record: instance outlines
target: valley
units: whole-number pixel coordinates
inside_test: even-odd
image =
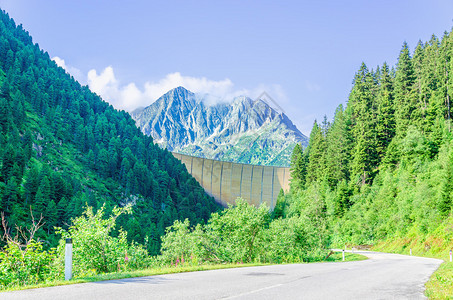
[[[113,105],[123,93],[112,72],[98,75],[90,70],[88,80],[92,86],[83,85],[36,43],[27,31],[3,10],[0,14],[0,210],[2,219],[0,249],[0,291],[14,289],[125,277],[147,270],[170,270],[176,272],[228,265],[257,264],[288,265],[290,269],[304,263],[329,262],[332,248],[370,247],[374,250],[410,255],[370,254],[370,261],[351,263],[352,271],[339,264],[308,264],[306,281],[289,277],[300,288],[314,287],[310,295],[324,297],[323,278],[330,278],[334,284],[338,276],[353,275],[353,282],[342,282],[336,289],[348,288],[343,297],[423,297],[421,287],[443,259],[443,263],[427,284],[425,295],[434,299],[453,297],[453,279],[449,253],[453,247],[453,144],[451,102],[453,95],[453,30],[417,43],[412,50],[406,41],[396,53],[396,63],[370,67],[363,61],[356,71],[346,101],[337,107],[332,118],[315,119],[308,139],[294,124],[301,120],[291,120],[275,103],[242,95],[225,99],[201,92],[196,80],[178,79],[199,90],[193,92],[183,86],[171,84],[154,102],[131,83],[135,98],[149,105],[126,113]],[[252,290],[242,285],[243,291],[206,294],[214,296],[249,297],[269,292],[259,282]],[[103,80],[115,92],[105,99],[92,91],[94,80]],[[423,275],[407,283],[407,289],[394,289],[393,282],[421,269]],[[71,249],[71,281],[65,281],[66,249]],[[380,285],[368,285],[366,270],[383,280]],[[289,290],[280,291],[280,282],[270,286],[280,296]],[[395,262],[401,267],[390,278],[389,271]],[[329,269],[333,271],[313,280],[319,270]],[[307,84],[311,92],[321,91],[320,87]],[[188,281],[183,281],[179,292],[184,294]],[[291,108],[302,106],[292,98]],[[151,84],[145,85],[148,89],[162,91]],[[168,46],[163,53],[180,48]],[[186,275],[165,277],[170,281]],[[212,82],[204,78],[203,83],[209,86]],[[194,297],[201,292],[192,289]],[[411,255],[437,258],[416,258]],[[362,289],[352,289],[358,283]],[[222,84],[233,85],[226,79]]]

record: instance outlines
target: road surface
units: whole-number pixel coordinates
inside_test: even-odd
[[[402,255],[355,251],[369,257],[369,260],[351,262],[320,263],[279,265],[205,271],[164,275],[61,286],[12,292],[0,293],[0,299],[73,299],[77,300],[88,299],[126,299],[130,300],[141,299],[424,299],[424,285],[431,275],[442,262],[441,260]]]

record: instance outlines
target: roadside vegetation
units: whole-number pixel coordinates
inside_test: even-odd
[[[426,296],[431,299],[452,299],[453,291],[453,263],[448,262],[441,265],[437,271],[433,274],[429,280],[426,285]]]
[[[6,234],[7,244],[0,253],[0,290],[9,290],[105,280],[173,273],[281,263],[297,263],[323,261],[342,261],[341,252],[328,256],[330,251],[325,247],[327,235],[320,235],[312,228],[319,225],[317,220],[297,217],[273,220],[268,208],[264,206],[257,208],[238,198],[237,205],[213,214],[207,224],[191,226],[187,218],[184,222],[176,221],[167,229],[162,241],[162,251],[160,255],[150,256],[143,245],[127,241],[127,232],[120,230],[118,237],[111,234],[119,215],[131,213],[131,207],[115,208],[110,216],[105,216],[103,207],[94,213],[92,207],[87,207],[82,216],[75,218],[68,230],[56,229],[61,238],[58,246],[49,250],[43,249],[42,242],[34,240],[34,235],[41,225],[40,221],[34,222],[30,228],[18,229],[19,235],[12,237]],[[69,282],[64,281],[65,238],[73,238],[73,279]],[[362,260],[363,256],[347,253],[345,261]],[[5,222],[5,232],[9,231]]]

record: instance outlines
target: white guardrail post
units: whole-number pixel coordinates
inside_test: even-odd
[[[65,251],[65,280],[71,280],[72,278],[72,248],[73,250],[72,240],[71,238],[67,238],[66,240]]]

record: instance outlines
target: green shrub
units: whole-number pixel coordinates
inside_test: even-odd
[[[4,232],[3,237],[7,243],[0,251],[0,289],[3,289],[14,286],[21,286],[42,283],[54,279],[56,275],[56,269],[54,263],[55,253],[54,249],[47,251],[43,250],[43,243],[34,239],[36,233],[43,226],[42,218],[36,223],[32,213],[32,223],[28,228],[15,227],[16,236],[12,236],[5,220],[4,214],[2,212],[2,225]]]
[[[227,263],[252,262],[260,261],[274,263],[311,261],[323,259],[326,254],[327,233],[324,221],[315,214],[289,217],[289,218],[270,221],[269,209],[264,205],[257,208],[241,199],[237,199],[236,206],[232,206],[220,213],[213,213],[206,226],[197,225],[194,229],[190,229],[190,224],[187,219],[183,222],[177,221],[171,226],[167,228],[166,234],[162,238],[162,252],[161,259],[163,263],[180,265],[182,261],[193,264],[206,262]]]
[[[165,236],[162,237],[162,254],[159,259],[165,264],[179,265],[188,264],[195,265],[205,260],[208,260],[208,252],[206,249],[206,238],[201,225],[197,225],[192,231],[190,228],[190,223],[188,219],[183,222],[176,220],[172,226],[167,227]]]
[[[135,244],[129,245],[127,241],[127,232],[120,230],[118,237],[112,237],[110,233],[114,227],[117,217],[123,213],[130,213],[130,207],[120,208],[117,207],[113,209],[113,215],[104,219],[104,207],[100,208],[94,215],[92,207],[88,207],[81,217],[75,218],[71,227],[66,231],[60,228],[58,231],[62,236],[58,249],[59,257],[58,259],[60,268],[64,268],[64,250],[66,238],[72,238],[73,244],[73,273],[74,277],[79,277],[90,276],[96,274],[142,268],[148,265],[148,255],[145,249],[141,245]]]
[[[21,245],[12,241],[8,241],[7,244],[0,253],[0,288],[3,289],[13,286],[19,286],[36,284],[48,281],[54,279],[55,271],[53,264],[53,261],[55,257],[54,250],[46,251],[43,250],[42,243],[31,240],[23,248]]]
[[[265,232],[266,247],[263,247],[264,257],[268,262],[277,263],[286,263],[308,261],[318,260],[325,256],[325,251],[322,251],[323,247],[319,243],[323,241],[317,240],[316,232],[318,229],[310,226],[310,221],[305,217],[294,216],[289,218],[273,220],[269,227]]]
[[[270,221],[269,208],[264,204],[257,208],[249,204],[244,200],[239,197],[236,202],[236,206],[231,206],[222,213],[214,213],[209,220],[206,229],[207,242],[212,255],[217,259],[223,262],[252,262],[261,255],[263,245],[263,231]]]

